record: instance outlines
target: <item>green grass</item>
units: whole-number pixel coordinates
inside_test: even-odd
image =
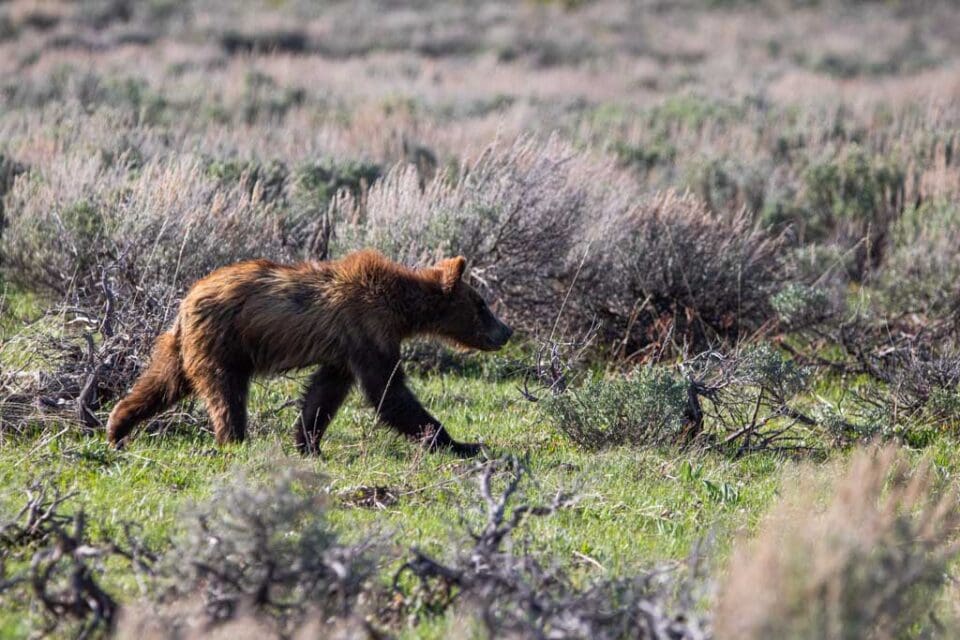
[[[466,479],[471,465],[445,454],[423,454],[417,447],[373,424],[371,411],[352,398],[327,432],[321,457],[305,460],[293,452],[291,430],[294,408],[268,418],[292,384],[276,382],[260,386],[253,395],[250,441],[217,450],[209,433],[138,436],[124,452],[110,450],[101,436],[63,435],[9,442],[0,453],[0,484],[9,500],[40,471],[56,479],[61,489],[78,491],[78,503],[96,517],[96,527],[110,535],[123,520],[142,522],[149,540],[159,542],[175,533],[177,511],[191,500],[200,500],[243,467],[255,479],[266,479],[282,465],[305,465],[326,475],[335,494],[359,486],[385,486],[400,490],[400,503],[384,511],[355,508],[334,508],[331,519],[347,533],[376,527],[403,530],[413,545],[443,545],[457,522],[459,504],[472,502],[473,484]],[[493,451],[526,457],[535,482],[529,493],[535,499],[545,501],[559,488],[576,488],[581,498],[576,508],[542,524],[535,538],[562,554],[586,553],[612,571],[663,558],[683,558],[693,542],[713,529],[729,532],[750,520],[743,515],[761,511],[774,494],[779,463],[774,456],[750,457],[734,462],[712,455],[681,455],[674,451],[632,451],[624,448],[589,454],[574,448],[540,419],[536,406],[523,400],[512,384],[438,376],[412,382],[420,396],[458,438],[488,442]]]
[[[22,505],[24,489],[39,478],[76,495],[70,507],[85,509],[93,539],[117,539],[125,522],[136,522],[145,541],[162,552],[174,551],[192,505],[207,500],[216,488],[243,476],[254,482],[267,482],[287,466],[322,472],[329,486],[329,524],[348,542],[376,533],[388,534],[399,548],[416,546],[442,558],[466,540],[463,518],[478,525],[482,516],[471,463],[445,454],[428,454],[375,423],[372,411],[353,394],[325,435],[320,457],[303,458],[294,451],[292,432],[297,410],[295,406],[304,375],[255,382],[250,403],[250,436],[245,444],[217,448],[210,433],[185,421],[164,434],[142,432],[120,453],[108,447],[102,433],[86,435],[67,423],[50,422],[36,435],[0,439],[0,521]],[[576,505],[551,516],[530,521],[524,530],[530,548],[564,564],[577,581],[632,574],[666,563],[683,561],[699,541],[709,540],[707,558],[714,575],[720,575],[736,539],[753,530],[803,464],[814,465],[828,479],[839,466],[820,462],[846,456],[841,450],[800,463],[773,452],[733,459],[718,453],[665,447],[648,449],[621,447],[592,452],[581,450],[551,425],[538,405],[523,398],[516,380],[502,380],[504,355],[469,358],[464,374],[413,375],[410,383],[420,399],[458,439],[485,442],[493,455],[516,454],[531,471],[519,500],[546,504],[558,490],[574,491],[579,498]],[[959,468],[956,439],[939,433],[917,457],[928,454],[942,477],[953,485]],[[0,599],[0,637],[26,637],[31,630],[25,603]],[[135,580],[118,561],[110,563],[103,582],[123,602],[135,602],[141,593]],[[359,487],[388,487],[401,497],[383,510],[352,506],[346,498]],[[462,634],[464,621],[451,616],[404,630],[404,637],[439,638]],[[36,300],[16,293],[3,313],[6,322],[22,322],[36,316]],[[818,398],[833,398],[852,382],[828,376],[820,379],[813,392]],[[527,360],[522,347],[511,348],[509,359]],[[397,566],[387,566],[381,579],[387,582]],[[204,415],[196,403],[184,406],[200,417]]]
[[[2,347],[7,339],[13,335],[23,330],[23,324],[37,318],[42,313],[40,301],[35,294],[23,290],[19,287],[5,281],[0,275],[0,347]]]
[[[217,449],[210,433],[186,424],[165,434],[140,433],[123,452],[109,449],[102,434],[85,435],[69,423],[50,422],[37,434],[0,440],[0,520],[14,513],[22,504],[25,488],[40,478],[64,491],[77,493],[70,507],[85,509],[93,539],[116,538],[125,522],[137,522],[147,543],[164,551],[174,548],[191,505],[208,499],[216,487],[232,482],[241,472],[253,482],[264,482],[288,465],[320,471],[330,483],[330,523],[347,541],[378,532],[391,535],[400,547],[418,546],[442,557],[465,539],[462,517],[477,523],[481,515],[471,464],[446,454],[428,454],[374,423],[373,414],[354,393],[328,430],[320,457],[304,459],[294,451],[292,433],[297,408],[283,405],[300,394],[301,379],[261,380],[253,386],[250,409],[250,437],[246,443]],[[524,459],[531,472],[520,499],[547,504],[557,490],[573,490],[579,497],[576,505],[553,516],[531,521],[526,529],[531,547],[567,564],[579,580],[625,574],[686,557],[696,542],[712,539],[711,560],[717,564],[725,558],[738,532],[755,524],[774,499],[788,463],[774,454],[732,461],[716,454],[622,448],[585,453],[547,423],[537,405],[524,399],[515,380],[500,381],[501,360],[480,356],[467,362],[466,375],[438,374],[412,376],[411,384],[422,401],[458,439],[486,442],[493,455],[514,454]],[[0,348],[7,367],[18,361],[25,325],[40,316],[40,303],[35,296],[6,284],[0,323]],[[350,506],[342,497],[361,486],[388,487],[400,494],[399,502],[381,510]],[[26,637],[31,629],[24,603],[0,599],[0,637]],[[128,603],[140,597],[137,583],[117,562],[104,577],[107,588]],[[419,638],[444,637],[458,629],[459,620],[445,619],[425,623],[406,633]],[[522,347],[509,357],[525,360]]]
[[[245,444],[216,449],[210,433],[141,434],[121,453],[108,448],[102,435],[57,434],[51,429],[46,437],[8,441],[0,453],[0,509],[7,513],[19,504],[24,487],[39,477],[51,478],[63,491],[77,491],[75,505],[85,508],[95,537],[117,535],[123,522],[138,522],[150,544],[166,548],[179,534],[179,518],[192,502],[205,500],[217,486],[230,482],[241,471],[254,480],[266,480],[286,466],[306,466],[327,476],[332,496],[329,520],[346,540],[376,531],[391,533],[400,545],[421,547],[442,556],[465,535],[459,521],[465,505],[468,518],[479,518],[477,494],[469,472],[471,464],[444,454],[427,454],[372,423],[372,413],[353,396],[327,432],[321,457],[304,460],[293,451],[291,432],[295,408],[276,409],[299,389],[296,381],[280,380],[256,385],[251,402],[251,437]],[[482,440],[497,453],[511,453],[526,458],[532,477],[523,498],[546,503],[558,489],[573,489],[581,497],[575,507],[529,524],[532,548],[553,554],[586,580],[602,574],[618,575],[686,556],[695,542],[712,535],[716,540],[713,555],[724,557],[737,531],[754,524],[776,495],[784,464],[775,456],[753,456],[735,462],[714,455],[620,448],[592,454],[576,449],[542,420],[536,405],[523,399],[514,383],[436,375],[411,380],[419,396],[459,439]],[[339,497],[360,485],[390,487],[400,493],[400,501],[383,511],[345,505]],[[15,629],[19,606],[0,605],[0,629]],[[134,581],[121,579],[115,584],[126,599],[137,597]]]

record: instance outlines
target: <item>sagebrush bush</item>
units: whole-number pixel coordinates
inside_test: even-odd
[[[187,531],[178,544],[176,554],[167,557],[162,579],[168,588],[162,595],[164,601],[185,602],[197,598],[202,604],[199,624],[212,627],[249,613],[272,624],[280,634],[300,626],[308,615],[324,621],[350,617],[377,565],[376,539],[370,537],[353,544],[342,544],[326,519],[325,493],[321,478],[315,474],[287,470],[271,483],[261,487],[249,483],[242,478],[216,492],[206,504],[198,506],[187,519]]]
[[[288,470],[266,484],[249,482],[243,474],[203,503],[185,512],[177,526],[182,531],[160,549],[145,546],[135,525],[123,521],[121,534],[86,527],[83,509],[71,515],[76,494],[61,494],[40,483],[28,488],[24,507],[10,520],[0,513],[0,598],[13,597],[28,604],[31,593],[43,599],[35,604],[47,634],[160,638],[310,637],[379,638],[400,626],[400,617],[412,626],[443,615],[467,623],[493,637],[573,637],[707,640],[710,636],[708,616],[695,605],[693,590],[703,586],[699,558],[693,557],[687,567],[667,566],[610,577],[600,575],[585,584],[566,569],[560,559],[531,545],[530,519],[547,518],[576,504],[574,496],[558,490],[546,504],[528,501],[529,470],[514,457],[476,463],[464,473],[476,480],[476,489],[459,505],[461,516],[455,545],[440,557],[420,548],[406,548],[409,539],[397,534],[393,540],[368,534],[350,542],[341,541],[327,519],[326,484],[315,472]],[[130,568],[136,573],[141,599],[132,603],[117,598],[117,582]]]
[[[791,283],[785,287],[771,298],[771,303],[784,327],[793,330],[817,324],[834,315],[835,311],[831,304],[830,296],[823,288],[810,286],[798,283]]]
[[[533,138],[523,138],[508,146],[492,146],[473,163],[463,167],[454,181],[440,174],[421,191],[417,170],[407,164],[396,167],[371,189],[364,203],[351,196],[336,202],[333,211],[336,226],[334,246],[340,252],[369,244],[404,262],[424,265],[442,255],[463,254],[470,260],[474,282],[504,305],[505,314],[531,329],[552,322],[561,309],[565,286],[570,286],[586,227],[595,223],[605,211],[624,211],[626,202],[617,190],[621,183],[607,165],[590,166],[590,157],[555,139],[542,143]]]
[[[88,518],[82,506],[74,508],[75,492],[63,493],[54,486],[57,482],[47,479],[34,481],[23,490],[23,506],[14,514],[0,513],[0,603],[20,602],[26,605],[24,615],[37,635],[81,638],[110,636],[115,629],[120,606],[104,574],[122,569],[135,575],[138,580],[151,572],[156,556],[139,537],[139,529],[134,523],[123,521],[112,539],[103,539],[103,533],[88,525]]]
[[[865,423],[885,437],[893,437],[910,442],[922,443],[932,430],[954,430],[960,422],[960,345],[954,328],[950,327],[947,331],[931,331],[926,336],[922,331],[905,339],[882,339],[872,345],[865,339],[863,347],[869,347],[869,353],[860,352],[859,356],[868,372],[880,382],[858,392],[859,406],[855,406]]]
[[[937,317],[943,317],[960,310],[960,263],[957,259],[957,249],[960,245],[960,206],[953,202],[938,201],[908,208],[892,229],[889,255],[877,279],[887,307],[893,312],[917,312]]]
[[[641,367],[628,376],[593,379],[564,393],[544,397],[541,401],[545,415],[555,428],[584,448],[597,449],[618,445],[655,446],[675,443],[682,435],[686,422],[687,400],[687,383],[665,367]]]
[[[813,449],[827,426],[815,415],[810,415],[803,396],[810,391],[813,370],[784,355],[782,351],[767,343],[745,345],[727,352],[707,351],[684,361],[680,366],[690,385],[692,414],[698,418],[697,432],[706,432],[711,446],[737,456],[753,452],[773,450],[788,451],[807,451]],[[845,423],[837,423],[838,433],[844,434]]]
[[[10,277],[61,295],[76,291],[79,297],[99,289],[104,271],[117,278],[128,296],[147,296],[159,290],[178,289],[215,268],[240,259],[265,255],[283,256],[287,253],[280,240],[273,210],[263,201],[261,188],[248,189],[239,184],[225,187],[207,176],[200,161],[188,155],[159,159],[132,171],[122,162],[106,164],[71,154],[59,157],[27,179],[19,180],[9,196],[8,225],[0,246]]]
[[[650,345],[659,350],[700,351],[719,341],[732,340],[759,329],[775,316],[769,298],[779,290],[785,279],[779,238],[765,233],[742,214],[727,216],[713,214],[693,195],[667,192],[642,201],[627,216],[605,220],[594,242],[595,258],[585,265],[582,279],[584,290],[589,292],[581,302],[606,322],[607,342],[616,344],[620,356],[641,357],[650,354]]]
[[[92,411],[125,389],[143,365],[153,339],[173,321],[177,301],[187,285],[220,266],[243,259],[268,256],[288,260],[295,252],[284,243],[282,219],[273,204],[264,201],[259,183],[250,188],[243,182],[226,187],[204,173],[202,160],[187,154],[151,159],[132,169],[122,159],[110,162],[85,157],[75,152],[60,155],[43,168],[17,181],[8,198],[7,225],[0,243],[5,278],[58,300],[73,332],[51,334],[47,361],[60,364],[52,394],[57,403],[79,399],[82,419],[91,428],[98,423]],[[87,398],[79,397],[85,387],[91,388]],[[91,338],[87,346],[80,339],[83,334]]]
[[[179,297],[191,283],[222,265],[255,257],[287,262],[325,249],[324,223],[327,203],[336,188],[363,189],[377,168],[361,163],[302,163],[292,172],[281,162],[169,151],[150,129],[124,130],[122,116],[96,118],[88,131],[83,128],[83,118],[67,107],[61,115],[67,124],[55,133],[62,152],[13,183],[4,201],[9,203],[0,244],[0,264],[5,278],[60,302],[76,335],[57,333],[47,361],[61,364],[48,395],[57,402],[74,400],[95,370],[92,396],[84,401],[92,411],[124,389],[144,364],[152,341],[172,320]],[[79,334],[100,335],[89,350],[79,339]],[[25,167],[11,165],[10,172],[23,172]]]
[[[768,300],[784,280],[779,239],[753,225],[746,214],[713,214],[696,197],[669,192],[646,198],[612,167],[553,139],[543,143],[526,137],[505,148],[493,145],[476,162],[462,168],[455,182],[440,174],[422,190],[418,174],[409,164],[396,167],[362,199],[349,195],[336,201],[331,211],[334,253],[372,244],[404,262],[424,264],[449,253],[462,253],[471,259],[473,280],[503,306],[503,313],[529,333],[558,327],[577,334],[588,330],[598,318],[603,322],[602,332],[615,355],[631,356],[652,344],[664,352],[676,345],[663,345],[667,328],[676,333],[676,344],[695,349],[757,329],[775,317]]]
[[[662,356],[740,337],[774,318],[769,298],[783,279],[777,239],[750,225],[746,216],[713,215],[694,196],[668,193],[642,199],[627,177],[610,165],[555,139],[522,138],[507,146],[495,145],[457,174],[436,174],[429,182],[414,165],[398,164],[380,179],[378,165],[349,161],[302,163],[292,169],[276,161],[168,153],[145,133],[142,140],[107,139],[99,148],[116,149],[92,161],[81,153],[82,134],[73,131],[70,150],[17,182],[9,196],[8,228],[0,244],[8,277],[65,297],[70,308],[82,314],[85,332],[102,334],[93,362],[109,362],[96,386],[100,402],[120,392],[144,360],[150,339],[172,320],[177,299],[189,284],[219,266],[245,258],[266,257],[276,260],[335,256],[370,245],[412,265],[460,252],[470,259],[472,278],[509,320],[528,332],[588,332],[601,320],[601,334],[615,357]]]
[[[903,211],[906,202],[907,181],[906,170],[896,157],[873,153],[857,144],[850,144],[827,158],[812,158],[799,172],[796,185],[787,196],[770,199],[764,206],[765,223],[781,227],[789,226],[791,233],[800,244],[824,243],[837,245],[853,254],[848,266],[848,275],[854,279],[861,280],[881,263],[888,249],[890,230]]]
[[[724,158],[712,158],[692,163],[685,180],[686,184],[707,206],[711,210],[718,213],[735,212],[745,209],[750,215],[763,209],[765,184],[763,175],[758,167],[745,165],[742,161]]]

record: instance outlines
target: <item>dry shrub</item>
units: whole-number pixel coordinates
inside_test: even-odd
[[[780,239],[763,232],[742,213],[730,216],[713,214],[695,197],[666,191],[644,201],[622,218],[606,216],[599,234],[593,236],[594,259],[585,266],[582,281],[589,307],[606,321],[607,343],[615,345],[614,355],[631,358],[660,354],[669,349],[683,353],[698,352],[720,341],[731,341],[758,330],[774,316],[769,298],[784,284]]]
[[[777,241],[750,227],[743,216],[712,215],[691,196],[661,195],[645,199],[629,176],[602,159],[555,138],[522,137],[509,144],[495,143],[478,158],[451,172],[398,164],[381,178],[378,164],[308,160],[291,166],[228,153],[213,154],[202,151],[224,142],[177,131],[173,140],[159,128],[135,123],[122,113],[105,110],[91,117],[69,107],[8,126],[22,146],[38,134],[56,154],[25,153],[33,169],[12,184],[0,253],[7,278],[62,296],[67,308],[66,319],[79,334],[101,335],[92,351],[76,340],[64,368],[73,378],[67,394],[73,400],[95,372],[100,402],[120,392],[140,367],[152,338],[171,320],[175,304],[186,285],[221,265],[253,256],[281,260],[341,254],[371,244],[403,262],[418,264],[458,252],[471,260],[473,277],[513,323],[531,333],[543,330],[583,333],[600,317],[616,355],[632,355],[653,342],[660,352],[732,337],[761,326],[771,313],[767,298],[780,282],[775,253]],[[52,121],[63,125],[49,134]]]
[[[815,238],[831,233],[841,244],[851,246],[866,239],[863,258],[878,262],[891,225],[902,213],[905,201],[905,172],[896,159],[879,155],[872,155],[855,143],[845,148],[834,158],[811,163],[805,170],[801,205],[803,214],[797,221],[800,235]]]
[[[87,525],[89,519],[82,508],[72,511],[76,493],[62,494],[52,486],[57,482],[36,482],[26,489],[23,507],[9,519],[0,513],[0,600],[23,603],[37,634],[78,637],[139,636],[156,638],[243,637],[377,637],[376,632],[353,612],[365,592],[373,599],[379,587],[367,583],[377,565],[379,540],[371,538],[349,545],[340,543],[326,521],[323,479],[313,473],[286,471],[274,484],[259,488],[240,480],[216,493],[211,502],[195,508],[183,539],[161,556],[142,542],[137,525],[121,522],[121,533],[113,537]],[[128,609],[117,596],[117,579],[135,577],[144,601]]]
[[[457,544],[450,559],[438,558],[414,547],[410,559],[400,567],[393,581],[401,611],[415,621],[425,617],[454,613],[473,619],[489,638],[592,638],[598,640],[633,638],[640,640],[704,640],[710,637],[708,620],[696,609],[694,592],[700,562],[694,553],[688,568],[693,575],[684,576],[678,567],[667,567],[614,578],[603,577],[584,585],[563,568],[556,558],[534,551],[524,525],[532,517],[547,517],[573,504],[572,496],[558,490],[549,504],[536,505],[523,502],[519,497],[528,469],[515,458],[503,458],[475,466],[479,489],[480,527],[466,527],[471,539],[465,544]],[[400,588],[408,577],[412,583],[409,592]]]
[[[737,338],[764,325],[773,316],[769,298],[782,282],[777,240],[751,226],[743,215],[712,214],[692,196],[669,193],[644,198],[626,174],[559,139],[521,138],[508,145],[496,144],[454,173],[439,171],[430,179],[413,165],[399,164],[378,181],[379,166],[362,163],[301,163],[297,167],[175,150],[150,127],[131,127],[121,115],[99,117],[88,132],[80,115],[65,108],[63,129],[49,142],[61,150],[15,181],[8,195],[7,227],[0,243],[5,274],[12,279],[63,297],[60,313],[70,330],[53,338],[59,368],[53,405],[78,401],[77,414],[87,426],[97,426],[96,410],[126,387],[143,364],[152,339],[172,321],[175,304],[187,285],[215,268],[244,258],[263,257],[279,260],[334,255],[372,244],[405,263],[420,264],[457,252],[471,259],[473,280],[492,297],[510,321],[527,332],[582,334],[602,320],[601,332],[615,357],[658,357]]]
[[[855,348],[845,345],[852,359],[879,383],[857,391],[855,396],[859,403],[857,410],[864,420],[885,436],[895,436],[913,444],[923,444],[933,430],[948,429],[954,432],[960,422],[960,339],[954,327],[941,323],[913,326],[908,322],[886,322],[879,326],[862,326]]]
[[[955,314],[940,318],[913,313],[887,316],[868,309],[859,309],[852,313],[824,312],[819,300],[791,290],[789,298],[778,295],[776,302],[779,311],[787,316],[795,340],[780,342],[798,363],[847,376],[866,376],[870,383],[852,386],[850,396],[844,403],[847,422],[829,417],[826,422],[834,422],[839,443],[851,438],[871,437],[896,438],[921,446],[938,430],[955,430],[960,421],[960,336]],[[829,356],[825,355],[827,346],[834,347]]]
[[[85,538],[82,509],[75,518],[63,513],[72,496],[33,487],[21,512],[8,522],[0,522],[0,596],[20,596],[32,589],[43,600],[38,604],[49,631],[84,630],[101,633],[117,630],[121,637],[172,638],[225,637],[307,637],[388,638],[374,624],[394,629],[403,621],[414,624],[436,615],[467,622],[495,637],[709,639],[709,623],[696,607],[693,587],[698,585],[699,559],[691,558],[692,576],[671,565],[614,578],[600,577],[585,585],[568,571],[564,560],[536,550],[524,524],[532,518],[547,517],[573,504],[572,495],[558,490],[548,505],[525,503],[528,470],[515,457],[481,462],[472,469],[480,488],[474,503],[463,503],[461,523],[468,544],[457,544],[448,558],[436,558],[416,547],[404,554],[398,542],[365,534],[359,541],[342,542],[326,519],[326,487],[314,472],[288,471],[267,486],[255,486],[240,479],[191,511],[183,523],[187,530],[158,558],[141,544],[134,528],[125,525],[123,538],[116,541]],[[118,563],[100,563],[111,556],[127,560],[140,584],[142,601],[122,608],[116,592],[100,588],[101,581],[114,585]],[[388,567],[396,572],[391,593],[377,574]],[[14,571],[7,575],[4,560],[11,560]],[[37,549],[31,565],[21,562]]]
[[[811,430],[819,428],[846,434],[849,426],[839,421],[824,424],[818,415],[800,409],[803,397],[811,388],[811,369],[800,365],[769,344],[762,343],[754,345],[746,345],[729,352],[707,351],[684,361],[679,367],[687,378],[694,416],[699,418],[697,433],[709,427],[711,446],[735,456],[771,450],[786,452],[807,452],[815,449],[816,438],[811,438]],[[836,439],[838,433],[827,433]]]
[[[913,469],[906,454],[891,448],[862,450],[855,454],[848,471],[834,483],[827,510],[818,509],[818,484],[809,472],[801,474],[798,482],[762,526],[755,540],[742,542],[735,552],[717,604],[715,628],[717,638],[897,638],[929,618],[938,592],[948,579],[948,566],[957,553],[955,538],[960,520],[955,494],[943,490],[928,462]]]
[[[790,226],[790,235],[800,245],[821,244],[836,247],[848,253],[847,276],[861,282],[881,264],[889,248],[891,228],[904,211],[907,195],[907,176],[898,154],[888,150],[877,152],[848,141],[839,151],[828,145],[823,148],[811,148],[799,159],[788,162],[783,158],[772,160],[776,164],[788,164],[791,175],[780,188],[788,192],[772,195],[764,205],[762,217],[766,223],[779,227]]]
[[[135,154],[129,151],[115,158],[89,157],[77,145],[29,175],[17,180],[7,198],[6,226],[0,245],[6,277],[61,301],[51,312],[51,330],[45,342],[47,362],[57,369],[44,387],[36,390],[52,406],[79,400],[78,415],[89,427],[98,424],[92,411],[124,390],[143,365],[153,340],[173,319],[176,303],[186,284],[225,264],[241,259],[268,255],[279,258],[293,254],[284,246],[282,219],[264,198],[261,182],[225,185],[205,175],[202,160],[193,156],[159,157],[132,165]]]
[[[141,543],[136,526],[125,524],[117,540],[91,534],[82,509],[69,516],[72,494],[64,495],[38,484],[28,489],[26,504],[12,519],[0,521],[0,598],[16,598],[38,614],[29,620],[42,633],[155,638],[244,637],[281,637],[384,638],[379,624],[391,630],[441,615],[486,631],[489,637],[705,640],[710,637],[709,621],[697,605],[700,562],[695,552],[687,568],[667,565],[616,577],[598,576],[586,584],[569,570],[565,560],[537,550],[525,525],[531,518],[547,517],[574,504],[570,494],[557,490],[549,504],[526,503],[527,468],[513,457],[479,463],[472,469],[480,487],[474,502],[463,503],[460,525],[467,543],[454,545],[448,557],[435,557],[418,547],[402,553],[399,534],[391,541],[366,533],[357,541],[342,542],[326,518],[326,487],[314,472],[288,470],[274,482],[261,487],[239,480],[214,494],[210,501],[193,509],[181,524],[187,529],[159,555]],[[132,572],[140,588],[141,601],[127,605],[116,588]],[[395,571],[392,592],[379,575],[387,569]]]
[[[564,292],[573,279],[585,231],[605,211],[625,211],[631,190],[603,163],[593,165],[589,156],[554,138],[543,143],[527,136],[509,145],[492,145],[479,158],[463,167],[453,181],[441,173],[422,190],[418,173],[409,165],[399,165],[371,189],[365,201],[348,196],[335,203],[332,213],[337,229],[334,244],[339,252],[369,244],[406,263],[426,263],[442,255],[463,254],[470,259],[473,280],[502,303],[508,316],[530,328],[552,319],[560,310]]]
[[[10,518],[0,517],[0,602],[21,603],[27,605],[29,619],[37,636],[107,637],[115,628],[119,605],[114,595],[105,588],[104,574],[124,566],[143,585],[142,579],[152,573],[156,555],[139,539],[139,527],[129,522],[122,523],[123,535],[112,539],[91,533],[86,513],[82,507],[71,514],[67,508],[75,493],[63,494],[53,486],[55,482],[37,481],[25,489],[26,500],[23,507]]]
[[[420,190],[419,176],[411,166],[397,166],[363,198],[348,196],[337,200],[332,210],[335,253],[370,244],[408,263],[425,263],[445,254],[462,253],[471,259],[473,279],[503,305],[504,315],[529,332],[559,328],[574,333],[586,332],[598,317],[604,321],[603,333],[617,356],[633,356],[653,343],[661,355],[668,347],[682,350],[732,338],[759,328],[774,315],[768,299],[783,282],[778,240],[751,224],[745,215],[715,215],[694,197],[670,192],[645,198],[622,172],[554,138],[543,143],[523,137],[510,146],[493,145],[478,160],[463,167],[454,181],[441,174]]]
[[[538,402],[550,424],[584,449],[599,449],[612,446],[653,447],[695,444],[737,457],[756,452],[808,453],[818,451],[824,443],[845,444],[878,434],[883,424],[865,418],[863,424],[846,422],[823,398],[811,409],[806,399],[812,388],[813,367],[803,366],[769,343],[745,344],[726,351],[709,350],[683,360],[675,368],[663,365],[641,367],[630,373],[592,379],[569,388],[548,388],[552,393],[537,398],[525,390],[526,398]],[[944,404],[951,398],[936,396]]]
[[[743,208],[768,229],[786,232],[788,241],[795,246],[829,248],[846,253],[845,276],[867,282],[895,247],[898,221],[915,204],[954,199],[957,189],[956,110],[899,103],[888,96],[875,103],[837,105],[825,96],[804,96],[803,108],[797,111],[762,92],[727,101],[697,92],[672,94],[659,104],[632,109],[603,107],[580,115],[593,125],[583,136],[614,151],[648,189],[688,187],[716,213],[731,215]]]
[[[75,152],[54,159],[30,180],[19,180],[9,195],[11,205],[1,249],[10,275],[33,287],[44,287],[60,295],[75,292],[79,299],[99,289],[103,272],[114,270],[129,295],[147,299],[164,294],[228,262],[266,254],[283,257],[276,217],[263,203],[260,190],[237,184],[226,186],[206,176],[200,159],[188,155],[157,159],[133,170],[126,159],[94,161]]]
[[[161,599],[170,606],[166,614],[171,623],[199,628],[211,628],[252,615],[282,634],[298,629],[310,619],[349,619],[377,566],[376,539],[369,537],[351,545],[340,542],[326,519],[325,495],[322,478],[313,473],[287,470],[273,482],[261,488],[240,480],[216,492],[209,502],[196,508],[187,522],[187,531],[173,555],[166,558],[165,579],[169,587]],[[186,604],[192,602],[200,604],[191,610]]]

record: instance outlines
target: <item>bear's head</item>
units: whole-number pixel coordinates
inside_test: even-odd
[[[462,256],[443,260],[428,270],[439,286],[441,294],[438,305],[434,312],[433,332],[466,348],[490,351],[499,349],[505,345],[512,335],[513,330],[495,316],[480,294],[462,278],[466,265],[466,260]]]

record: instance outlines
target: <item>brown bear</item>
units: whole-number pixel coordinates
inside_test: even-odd
[[[219,444],[245,439],[247,397],[251,376],[318,366],[308,381],[296,430],[296,444],[301,453],[316,453],[322,436],[356,380],[381,420],[407,437],[427,442],[431,449],[444,448],[464,456],[477,454],[479,445],[455,442],[436,419],[425,410],[405,384],[400,362],[400,342],[415,335],[435,335],[471,349],[497,350],[508,341],[513,331],[493,314],[481,296],[461,278],[466,264],[463,256],[444,260],[432,267],[416,270],[394,263],[375,251],[365,249],[335,261],[309,261],[290,266],[263,260],[246,261],[218,269],[192,286],[182,302],[173,328],[157,338],[150,363],[126,397],[110,412],[107,434],[112,445],[120,447],[134,426],[192,392],[203,398]]]

